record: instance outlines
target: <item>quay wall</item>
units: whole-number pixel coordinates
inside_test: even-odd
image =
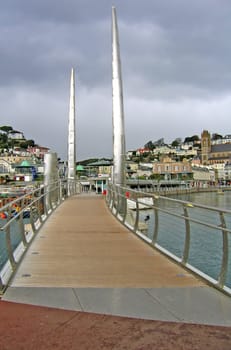
[[[227,187],[222,187],[222,189],[217,187],[199,188],[163,188],[154,190],[151,188],[143,188],[138,190],[138,191],[147,193],[152,194],[164,196],[178,195],[193,193],[199,193],[214,192],[218,192],[223,191],[221,192],[231,191],[231,187],[229,186]]]

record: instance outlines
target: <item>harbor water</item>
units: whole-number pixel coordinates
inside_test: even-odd
[[[189,264],[204,272],[212,278],[217,279],[221,268],[223,247],[222,235],[221,230],[214,230],[208,227],[190,222],[190,239]],[[183,256],[185,236],[185,224],[184,220],[170,216],[165,213],[159,211],[159,226],[157,243],[164,248],[180,258]],[[225,191],[222,195],[215,192],[197,193],[178,195],[170,198],[187,201],[217,208],[221,208],[231,210],[231,191]],[[190,217],[214,225],[221,225],[218,213],[202,211],[200,208],[193,207],[190,212]],[[140,219],[145,221],[145,217],[149,215],[148,230],[147,234],[150,239],[153,239],[154,225],[154,211],[149,209],[141,211],[141,215]],[[173,212],[177,214],[183,215],[182,205],[176,202],[163,200],[161,206],[164,210]],[[229,264],[226,285],[231,288],[231,238],[229,234]],[[231,219],[229,215],[225,218],[227,228],[231,229]]]

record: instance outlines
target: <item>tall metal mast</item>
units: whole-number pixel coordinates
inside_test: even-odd
[[[113,169],[113,184],[118,185],[124,186],[126,180],[125,157],[125,151],[126,153],[125,144],[124,115],[123,100],[122,78],[120,57],[119,38],[116,11],[115,7],[112,7],[112,97],[113,131],[113,160],[114,164]]]
[[[76,176],[76,142],[75,133],[76,135],[75,128],[75,72],[73,67],[71,71],[70,90],[70,97],[69,114],[68,135],[68,172],[67,176],[68,180],[75,180]]]

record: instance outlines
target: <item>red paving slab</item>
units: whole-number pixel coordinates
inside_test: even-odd
[[[83,350],[88,349],[101,350],[108,349],[151,350],[155,349],[162,350],[197,350],[201,349],[206,350],[231,350],[231,328],[227,327],[156,321],[104,315],[42,307],[0,301],[0,313],[1,317],[0,328],[0,350],[45,350],[54,349]]]

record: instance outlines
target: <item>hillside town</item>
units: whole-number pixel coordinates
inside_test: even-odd
[[[137,149],[128,151],[126,155],[126,161],[127,167],[126,172],[128,180],[143,180],[168,181],[177,180],[190,182],[191,186],[226,185],[230,185],[231,177],[231,135],[210,134],[209,130],[203,130],[200,137],[196,135],[187,137],[183,140],[179,138],[175,140],[170,144],[166,144],[163,138],[156,141],[149,141],[144,146]],[[29,182],[43,179],[44,169],[44,155],[50,151],[47,147],[36,145],[34,141],[25,138],[23,132],[14,130],[11,126],[2,126],[0,129],[0,183],[4,183],[12,181],[18,182],[22,181]],[[76,167],[77,178],[83,179],[95,177],[104,178],[110,177],[113,164],[112,159],[100,159],[96,158],[77,162]],[[60,160],[59,165],[60,176],[65,176],[66,163]]]

